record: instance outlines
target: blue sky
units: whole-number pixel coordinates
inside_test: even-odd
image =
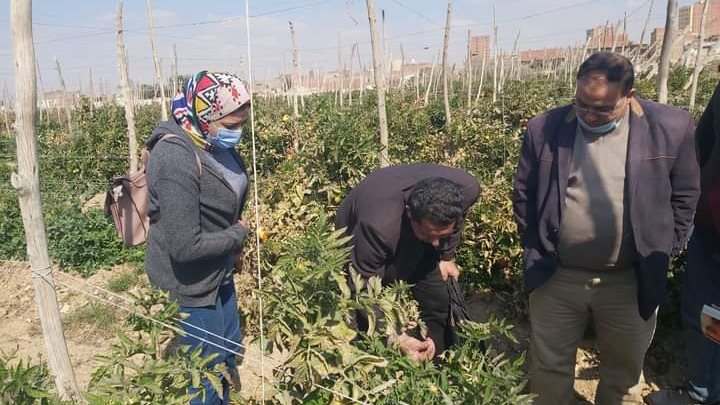
[[[329,70],[337,68],[338,32],[344,59],[349,58],[352,44],[357,42],[364,65],[370,64],[369,24],[364,0],[249,0],[253,72],[256,79],[274,76],[283,70],[290,72],[292,59],[288,21],[295,21],[301,66],[304,71],[312,69]],[[628,29],[631,39],[638,40],[652,0],[454,0],[453,5],[453,28],[450,41],[450,62],[462,63],[465,57],[467,29],[475,35],[491,34],[492,4],[496,5],[500,49],[510,52],[519,31],[519,46],[522,50],[584,43],[585,29],[621,19],[628,11]],[[103,81],[105,87],[114,88],[118,81],[114,24],[117,2],[106,0],[33,0],[33,12],[36,52],[45,90],[56,89],[60,85],[53,58],[60,59],[68,89],[88,89],[89,69],[92,67],[96,92]],[[180,74],[187,74],[206,68],[246,73],[248,58],[244,0],[224,0],[200,2],[161,0],[152,1],[159,51],[167,77],[171,68],[173,43],[177,46]],[[378,13],[385,9],[388,51],[399,60],[401,43],[407,60],[431,61],[441,47],[447,2],[435,0],[375,0]],[[153,72],[145,0],[130,0],[125,3],[126,46],[128,50],[131,80],[152,83]],[[14,74],[8,0],[1,0],[0,8],[0,81],[6,82],[12,93]],[[666,0],[655,0],[650,27],[664,26]],[[690,4],[693,0],[680,0],[681,5]]]

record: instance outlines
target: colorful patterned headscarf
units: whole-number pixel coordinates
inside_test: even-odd
[[[217,120],[233,112],[250,101],[250,94],[246,83],[235,75],[228,73],[201,71],[189,79],[183,92],[179,93],[172,102],[172,110],[176,121],[191,137],[195,143],[202,147],[208,147],[209,144],[206,139],[209,122]]]

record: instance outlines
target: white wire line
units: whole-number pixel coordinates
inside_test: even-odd
[[[282,13],[287,11],[291,11],[299,9],[303,9],[330,2],[336,0],[322,0],[302,5],[294,6],[282,9],[275,10],[256,14],[252,15],[249,15],[249,18],[255,18],[275,14]],[[247,6],[246,11],[247,13]]]
[[[85,285],[93,289],[98,290],[117,299],[124,301],[132,306],[136,305],[133,300],[120,294],[105,289],[84,279],[76,277],[64,272],[56,272],[55,275],[61,275],[70,279],[77,283]],[[246,349],[248,348],[241,343],[233,341],[185,321],[182,319],[174,316],[171,320],[193,328],[199,331],[207,334],[231,344]],[[104,302],[108,302],[124,310],[124,311],[138,315],[142,317],[149,318],[139,313],[134,310],[126,307],[119,306],[111,301],[105,299]],[[2,260],[2,262],[29,265],[27,262],[18,261]],[[173,328],[172,325],[167,325],[161,321],[157,320],[152,319],[153,320],[169,328]],[[62,285],[67,285],[67,284],[58,280]],[[88,294],[96,297],[95,295],[88,293]],[[175,327],[175,331],[180,330]],[[193,337],[197,336],[189,335]]]
[[[54,282],[63,286],[69,289],[80,293],[117,308],[129,313],[135,315],[181,334],[191,337],[225,351],[231,353],[244,359],[252,361],[258,365],[260,361],[254,356],[233,350],[201,337],[183,330],[178,327],[138,312],[100,296],[89,292],[65,282],[55,278],[49,278],[45,275],[38,275],[50,284],[54,286]],[[316,383],[310,383],[315,387],[358,404],[365,405],[370,405],[370,404],[351,397],[333,389],[321,385]],[[55,274],[60,274],[82,284],[104,291],[103,289],[84,280],[70,275],[66,273],[58,272]],[[295,377],[292,373],[276,367],[270,369],[289,377]],[[204,329],[193,325],[191,326],[207,334],[227,340]],[[26,262],[7,260],[0,260],[3,262],[30,265]],[[230,341],[233,345],[245,348],[241,343]],[[260,380],[265,379],[264,374]],[[127,298],[121,297],[126,302]],[[265,356],[262,354],[260,360]],[[110,292],[111,295],[116,295]]]
[[[220,349],[252,361],[258,361],[254,358],[250,357],[244,353],[239,352],[221,345],[189,332],[185,331],[178,327],[146,315],[102,297],[79,288],[56,278],[50,279],[43,278],[50,283],[54,282],[64,286],[74,291],[84,294],[97,300],[127,312],[132,315],[138,316],[144,319],[160,325],[183,335],[191,337]],[[246,349],[246,347],[240,343],[222,337],[202,328],[180,320],[177,318],[173,318],[173,321],[178,321],[187,326],[191,326],[201,332],[221,339],[241,348]],[[91,284],[85,283],[93,288],[99,288]],[[64,274],[60,272],[55,274]],[[64,276],[68,276],[66,273]]]
[[[255,231],[256,247],[257,275],[258,291],[262,292],[261,249],[259,230],[260,224],[259,200],[256,149],[255,117],[254,110],[252,64],[249,0],[245,0],[247,56],[248,60],[248,78],[250,99],[251,107],[250,112],[252,155],[254,201],[255,221],[256,233]],[[258,298],[260,346],[262,355],[261,360],[261,390],[263,403],[266,400],[264,358],[265,337],[264,334],[264,310],[262,294],[258,294]]]
[[[435,21],[431,18],[424,14],[404,4],[397,0],[391,0],[392,2],[413,13],[431,23],[438,26],[442,26],[444,25]]]
[[[110,291],[89,282],[62,272],[58,272],[57,274],[61,274],[65,277],[71,278],[74,281],[83,283],[92,288],[96,289],[114,297],[124,301],[131,305],[135,306],[134,301],[121,295]],[[238,346],[244,349],[248,348],[241,343],[233,341],[224,337],[190,323],[178,317],[174,317],[172,320],[186,326],[191,327],[199,331],[207,334],[231,344]],[[133,310],[127,309],[125,311],[131,311]]]

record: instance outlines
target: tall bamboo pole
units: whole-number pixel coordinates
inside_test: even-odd
[[[355,54],[357,51],[358,44],[354,43],[352,47],[351,52],[349,64],[349,73],[350,78],[349,80],[348,103],[351,107],[353,103],[354,76],[353,67],[353,61]]]
[[[446,124],[448,128],[451,124],[451,116],[449,103],[448,86],[447,61],[448,59],[448,48],[451,24],[452,8],[452,1],[448,1],[446,21],[443,44],[442,64],[443,86],[443,92],[445,112]]]
[[[499,74],[500,74],[498,89],[499,93],[503,94],[504,90],[505,76],[505,56],[504,51],[501,55],[500,59],[501,61],[500,70]]]
[[[93,72],[92,68],[89,68],[89,88],[90,108],[91,116],[94,112],[94,106],[95,98],[94,83]]]
[[[44,99],[46,90],[44,84],[38,60],[35,60],[37,78],[38,78],[40,85],[39,101],[40,109],[39,114],[40,112],[40,120],[46,122],[44,123],[49,124],[50,120],[48,109]]]
[[[644,42],[645,37],[647,29],[649,25],[650,17],[651,19],[654,4],[655,0],[651,0],[649,10],[648,8],[648,13],[646,17],[642,32],[641,31],[640,44],[641,46]]]
[[[166,90],[162,70],[162,62],[159,57],[156,42],[154,30],[154,22],[153,18],[151,0],[146,0],[146,5],[150,34],[150,39],[153,57],[153,61],[156,79],[159,84],[160,92],[161,110],[161,119],[164,121],[168,119]]]
[[[405,68],[405,55],[404,48],[402,43],[400,43],[401,59],[400,77],[398,86],[400,90],[401,95],[404,94],[404,90]]]
[[[657,91],[658,102],[663,103],[667,102],[668,89],[667,84],[669,73],[671,55],[674,30],[677,25],[677,19],[678,15],[677,11],[677,0],[668,0],[667,5],[667,12],[665,28],[663,39],[663,43],[658,68]]]
[[[703,8],[697,44],[697,51],[693,73],[689,104],[689,110],[691,113],[694,109],[696,97],[698,78],[703,66],[702,65],[702,45],[704,40],[705,24],[710,1],[708,0],[703,0]]]
[[[436,61],[435,57],[433,57],[431,69],[428,83],[427,84],[425,93],[424,98],[424,106],[428,106],[427,105],[429,101],[429,96],[430,92],[433,82],[434,73],[435,69]]]
[[[173,97],[176,93],[180,92],[178,73],[178,60],[177,55],[176,44],[173,44],[173,85],[174,87],[172,95]]]
[[[10,119],[8,111],[10,107],[10,102],[6,83],[3,83],[3,117],[5,129],[7,136],[11,136],[12,132],[10,123]]]
[[[298,104],[298,90],[300,78],[298,57],[298,52],[296,43],[294,27],[294,24],[291,20],[289,23],[290,28],[291,40],[293,48],[292,56],[293,62],[293,77],[292,81],[293,105],[293,113],[294,117],[299,117]]]
[[[511,67],[510,68],[510,72],[509,76],[513,79],[515,72],[515,61],[517,54],[519,45],[519,41],[521,33],[521,29],[520,31],[519,29],[515,39],[512,52],[510,56]]]
[[[419,102],[420,98],[420,79],[421,75],[424,75],[424,70],[417,70],[416,74],[415,75],[415,86],[416,102]]]
[[[337,68],[339,80],[339,89],[338,94],[340,108],[344,106],[344,102],[343,100],[344,96],[343,91],[343,78],[344,70],[342,66],[342,43],[341,32],[339,29],[337,33],[338,37],[337,58],[338,63]]]
[[[495,7],[495,4],[493,4],[493,64],[493,93],[492,100],[493,104],[497,102],[498,82],[498,58],[497,47],[498,43],[497,38],[497,31]]]
[[[487,52],[483,52],[483,57],[481,65],[480,81],[478,87],[477,94],[475,98],[475,104],[479,101],[481,94],[484,82],[486,67]]]
[[[388,145],[388,132],[385,102],[385,89],[383,60],[384,58],[378,42],[376,14],[374,0],[366,0],[370,29],[372,47],[373,67],[374,76],[377,95],[377,102],[380,132],[380,146],[381,148],[379,156],[381,167],[389,166]]]
[[[128,129],[129,163],[129,169],[130,173],[138,171],[138,150],[135,123],[134,104],[134,100],[129,81],[127,54],[125,49],[122,18],[123,16],[123,1],[119,0],[116,17],[117,43],[117,54],[120,82],[125,111],[125,116]]]
[[[619,29],[622,22],[622,20],[618,20],[617,24],[614,27],[613,35],[612,40],[613,41],[610,50],[611,52],[615,52],[616,47],[619,40],[620,31]]]
[[[472,66],[471,41],[471,31],[472,30],[468,29],[467,34],[467,54],[466,69],[467,91],[467,106],[468,114],[471,110],[472,104]]]
[[[47,240],[40,193],[35,120],[37,112],[37,86],[35,56],[32,29],[32,0],[10,0],[10,10],[15,64],[16,118],[17,172],[11,174],[11,184],[17,190],[27,247],[27,253],[32,271],[32,280],[35,290],[35,296],[50,367],[55,377],[56,388],[61,398],[76,403],[82,401],[71,364],[63,331],[47,246]]]
[[[365,73],[363,64],[360,56],[359,47],[358,47],[356,51],[356,55],[359,69],[360,77],[360,85],[359,102],[362,103],[363,98],[366,84],[365,81]]]
[[[61,66],[58,58],[55,58],[56,68],[58,73],[60,86],[61,86],[62,98],[65,115],[66,118],[69,136],[73,137],[74,131],[74,127],[72,121],[71,108],[71,104],[69,98],[67,94],[67,90]]]
[[[628,41],[626,40],[627,30],[627,12],[624,13],[623,26],[622,45],[621,50],[621,54],[625,54],[626,45]]]

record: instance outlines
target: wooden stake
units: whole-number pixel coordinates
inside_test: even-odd
[[[501,60],[500,70],[499,74],[500,74],[498,91],[501,95],[503,93],[505,77],[505,55],[503,52],[501,55],[500,61]]]
[[[181,91],[179,85],[178,80],[179,82],[178,71],[178,61],[176,48],[176,44],[173,44],[173,83],[174,87],[172,95],[174,96],[176,94]]]
[[[625,55],[625,50],[627,42],[625,38],[627,34],[627,12],[624,13],[623,26],[622,36],[623,40],[622,41],[621,54]]]
[[[698,77],[703,67],[702,64],[702,46],[704,39],[705,24],[710,1],[708,0],[703,0],[703,8],[697,44],[697,51],[693,73],[689,104],[689,110],[691,113],[694,109],[697,89]]]
[[[123,32],[123,24],[122,20],[123,14],[123,1],[119,0],[116,17],[117,43],[117,53],[120,82],[125,110],[125,114],[128,130],[129,162],[129,172],[132,173],[138,171],[138,148],[135,127],[134,100],[129,81],[127,54],[125,48]]]
[[[293,62],[293,77],[292,81],[293,105],[293,117],[299,117],[298,104],[299,71],[298,52],[296,43],[294,27],[294,23],[290,20],[289,25],[290,27],[291,41],[293,48],[292,56]]]
[[[93,71],[92,68],[89,68],[89,89],[90,95],[89,93],[90,101],[90,111],[92,117],[94,113],[95,94],[94,87]]]
[[[471,47],[471,31],[472,30],[468,29],[467,34],[467,53],[466,70],[467,92],[467,110],[469,114],[472,106],[472,60]]]
[[[445,107],[446,128],[449,128],[451,124],[451,116],[449,103],[448,86],[447,64],[448,54],[448,48],[451,24],[452,8],[452,1],[448,1],[446,21],[443,44],[442,64],[443,86],[444,107]]]
[[[365,81],[365,71],[361,59],[359,52],[359,46],[356,51],[356,55],[358,63],[360,75],[360,85],[359,102],[362,103],[362,101],[365,89],[366,84]]]
[[[343,100],[344,96],[343,89],[343,78],[344,70],[342,67],[342,44],[341,33],[338,29],[337,36],[338,34],[338,44],[337,53],[338,63],[337,67],[339,80],[339,89],[338,93],[339,99],[339,104],[341,108],[345,105]]]
[[[357,51],[358,44],[354,43],[351,49],[351,53],[349,63],[349,74],[350,78],[349,79],[348,103],[351,107],[353,103],[354,78],[353,67],[353,60],[354,56]]]
[[[10,123],[10,119],[8,111],[10,107],[10,102],[6,83],[3,83],[3,116],[4,124],[7,136],[11,136],[12,132]]]
[[[494,61],[493,72],[493,97],[492,99],[494,105],[497,101],[498,81],[498,64],[497,43],[498,45],[497,36],[496,14],[495,11],[495,4],[493,4],[493,43],[494,41],[493,50],[493,57]]]
[[[60,86],[61,86],[62,97],[69,136],[72,137],[74,133],[74,127],[72,121],[71,108],[70,101],[68,96],[65,82],[59,60],[55,58],[56,67],[59,77]]]
[[[38,78],[40,84],[39,103],[40,107],[41,105],[40,112],[40,120],[46,122],[44,123],[49,124],[50,120],[48,109],[44,99],[46,90],[44,84],[38,60],[35,60],[37,78]]]
[[[651,0],[649,10],[648,8],[648,13],[646,17],[642,32],[641,33],[640,41],[640,45],[643,45],[646,33],[652,13],[655,0]]]
[[[611,52],[615,52],[617,46],[618,40],[619,42],[620,31],[619,29],[622,22],[622,20],[618,20],[618,21],[614,28],[614,33],[612,45],[610,50]]]
[[[483,52],[483,56],[482,60],[480,78],[480,82],[478,87],[477,94],[475,100],[475,104],[479,101],[481,94],[484,82],[486,67],[487,52]]]
[[[418,103],[420,99],[420,78],[421,74],[424,75],[424,69],[420,70],[417,70],[415,76],[415,93],[416,97],[415,102]]]
[[[579,70],[580,66],[587,56],[588,48],[590,44],[591,38],[588,38],[584,47],[581,55],[578,59],[577,61],[577,65],[575,71]]]
[[[399,86],[401,95],[405,94],[404,93],[405,68],[405,57],[404,48],[402,43],[400,43],[401,59],[400,77],[398,85]]]
[[[436,61],[435,57],[433,57],[432,63],[429,80],[427,84],[424,99],[424,106],[428,106],[427,105],[429,101],[429,95],[433,82],[434,73],[435,69]]]
[[[32,29],[32,4],[30,0],[11,0],[10,8],[15,64],[16,105],[15,110],[16,118],[17,172],[11,174],[11,184],[17,191],[25,235],[28,257],[32,271],[32,280],[35,290],[35,297],[47,352],[48,363],[55,376],[56,389],[62,399],[74,402],[82,401],[71,364],[63,331],[62,323],[52,276],[40,193],[35,120],[37,112],[37,81]]]
[[[514,61],[517,55],[519,43],[519,40],[521,32],[519,29],[516,38],[514,42],[513,50],[510,57],[511,64],[509,77],[513,78],[515,73],[514,68]]]
[[[673,32],[677,24],[677,19],[678,15],[677,10],[677,0],[668,0],[667,5],[667,11],[665,29],[663,39],[663,43],[658,68],[657,91],[658,102],[663,103],[667,103],[668,88],[667,83],[669,75],[670,61],[673,38]]]
[[[162,69],[162,62],[159,58],[157,48],[154,30],[154,22],[153,18],[151,0],[146,0],[146,6],[150,31],[150,39],[153,56],[153,61],[156,79],[159,84],[160,92],[160,99],[161,107],[160,105],[161,119],[164,121],[168,119],[166,92]]]
[[[384,79],[383,56],[378,42],[376,14],[374,0],[366,0],[370,29],[372,47],[373,69],[376,89],[380,136],[380,154],[379,152],[380,167],[385,167],[389,166],[388,145],[388,132],[385,102],[385,86]]]

